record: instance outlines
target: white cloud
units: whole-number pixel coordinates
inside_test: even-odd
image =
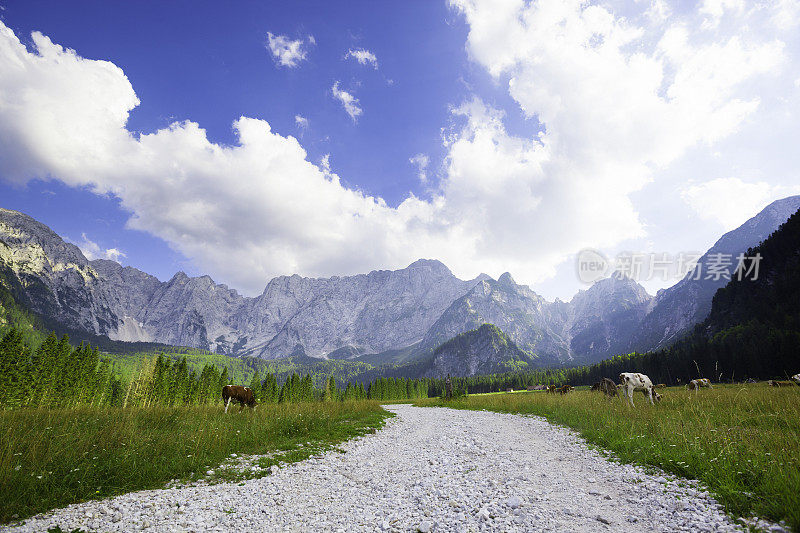
[[[429,157],[425,154],[419,153],[410,158],[409,161],[411,164],[417,167],[418,177],[421,183],[427,183],[427,168],[429,164]]]
[[[789,30],[800,25],[800,0],[775,0],[772,4],[772,21],[779,30]]]
[[[301,39],[293,40],[285,35],[275,35],[268,31],[267,38],[267,46],[271,53],[277,65],[293,68],[299,65],[299,63],[307,58],[307,51],[305,48],[305,41]],[[309,35],[306,41],[313,46],[316,42],[313,36]]]
[[[299,129],[304,130],[308,128],[309,124],[309,120],[305,117],[302,116],[298,114],[299,115],[295,115],[295,121],[296,125]]]
[[[688,186],[682,192],[683,199],[702,219],[719,223],[725,231],[734,229],[759,212],[775,199],[800,193],[800,185],[792,187],[775,186],[763,181],[753,182],[746,182],[738,178],[719,178],[697,185]]]
[[[699,9],[700,13],[706,16],[702,26],[707,29],[712,29],[719,26],[720,21],[727,12],[738,14],[744,11],[745,7],[745,0],[704,0]]]
[[[276,274],[331,275],[401,267],[420,257],[439,257],[461,277],[511,270],[520,281],[531,283],[552,275],[564,258],[582,248],[612,246],[647,233],[632,198],[689,151],[713,150],[747,126],[769,135],[771,123],[758,123],[765,102],[777,101],[763,87],[793,87],[795,76],[776,85],[774,77],[785,71],[787,51],[774,34],[722,35],[701,29],[705,15],[662,18],[645,15],[618,17],[607,9],[579,1],[495,2],[465,1],[455,4],[470,24],[467,49],[472,59],[505,85],[523,113],[537,118],[545,127],[542,134],[527,139],[507,132],[503,113],[474,98],[454,107],[440,183],[427,200],[410,195],[396,207],[342,184],[326,158],[314,165],[296,138],[275,133],[266,121],[242,117],[233,123],[239,140],[231,146],[211,143],[198,123],[180,121],[150,134],[136,135],[126,128],[129,113],[140,103],[124,72],[110,62],[87,60],[34,33],[35,52],[29,52],[0,21],[0,161],[3,179],[22,183],[33,178],[53,179],[118,197],[131,216],[128,225],[158,236],[196,263],[198,269],[251,294],[260,291],[268,278]],[[797,107],[794,99],[783,108],[769,108],[771,115],[785,120],[784,139],[796,139]],[[334,82],[332,92],[354,121],[363,112],[357,99]]]
[[[84,256],[89,260],[102,259],[106,259],[121,263],[121,258],[126,257],[126,254],[117,248],[102,249],[98,244],[87,237],[86,233],[81,233],[81,242],[74,242],[75,245],[79,247]]]
[[[641,238],[646,230],[631,199],[690,150],[706,149],[737,132],[745,121],[753,118],[762,101],[752,82],[765,82],[785,65],[784,46],[772,33],[716,36],[701,29],[705,15],[699,14],[672,22],[667,11],[655,17],[647,4],[638,16],[616,16],[608,8],[579,1],[495,2],[476,0],[453,0],[452,5],[464,15],[469,26],[467,49],[472,59],[486,69],[500,83],[507,83],[509,92],[525,115],[536,118],[546,127],[539,139],[515,139],[500,128],[499,120],[473,108],[466,113],[473,125],[450,148],[449,186],[465,178],[459,192],[447,190],[448,203],[459,194],[489,195],[484,203],[490,203],[496,190],[506,200],[486,209],[491,230],[483,233],[499,238],[494,250],[506,256],[528,236],[528,245],[548,252],[540,261],[551,268],[584,246],[613,246],[628,239]],[[523,279],[541,279],[542,269],[517,253]],[[508,249],[497,249],[508,238]]]
[[[343,106],[345,110],[350,117],[355,122],[359,116],[363,113],[359,100],[350,93],[340,88],[340,82],[336,81],[331,89],[333,95]]]
[[[378,61],[376,55],[372,52],[368,50],[364,49],[349,49],[344,58],[345,60],[351,58],[356,60],[359,64],[364,65],[371,65],[374,69],[378,69]]]

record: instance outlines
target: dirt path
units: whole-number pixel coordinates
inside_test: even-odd
[[[31,520],[13,531],[42,531],[57,523],[65,530],[77,527],[101,531],[321,531],[639,531],[739,531],[709,496],[688,485],[645,474],[641,469],[608,461],[567,430],[537,418],[493,413],[395,405],[387,408],[398,414],[379,433],[344,444],[345,454],[331,452],[322,457],[287,466],[271,476],[243,483],[138,492],[103,501],[74,505]]]

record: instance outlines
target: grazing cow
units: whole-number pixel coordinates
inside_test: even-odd
[[[655,385],[655,388],[667,388],[667,385],[663,383],[662,383]]]
[[[608,378],[604,378],[601,380],[594,384],[591,388],[592,391],[596,390],[598,391],[602,391],[607,398],[616,397],[618,390],[617,386],[614,381]]]
[[[704,378],[696,379],[690,381],[686,386],[689,391],[693,390],[696,392],[701,388],[714,388],[709,379]]]
[[[565,385],[558,389],[558,392],[562,395],[566,394],[574,389],[572,387],[568,385]]]
[[[799,386],[800,386],[800,373],[793,375],[791,379]]]
[[[623,394],[628,400],[632,406],[634,406],[633,397],[633,392],[638,390],[643,392],[653,406],[655,401],[660,401],[661,397],[654,389],[652,382],[648,376],[638,373],[621,373],[619,378],[623,387]]]
[[[774,387],[790,387],[795,385],[792,381],[787,381],[769,380],[767,385]]]
[[[225,412],[227,413],[228,408],[232,400],[238,402],[240,405],[240,412],[246,404],[249,408],[253,408],[257,405],[254,394],[250,388],[236,385],[225,385],[222,390],[222,398],[225,404]]]
[[[603,378],[600,382],[600,389],[604,394],[607,398],[616,397],[618,392],[617,386],[614,381],[609,378]]]
[[[547,389],[547,392],[553,394],[555,394],[560,389],[555,385],[549,385]]]

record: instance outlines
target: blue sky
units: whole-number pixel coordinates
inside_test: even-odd
[[[166,280],[178,269],[214,277],[248,294],[258,293],[272,275],[295,273],[325,276],[404,266],[419,257],[441,258],[460,277],[507,271],[549,297],[569,298],[579,287],[571,259],[581,248],[596,247],[611,255],[621,250],[678,252],[703,249],[774,199],[798,192],[797,156],[784,139],[797,133],[797,4],[775,2],[757,11],[743,2],[704,1],[695,10],[661,1],[601,4],[542,1],[530,3],[438,2],[245,2],[221,9],[217,3],[1,2],[0,19],[11,33],[1,46],[37,68],[17,70],[10,61],[0,92],[12,104],[0,109],[0,138],[13,140],[0,149],[0,206],[28,213],[99,257],[109,248],[125,254],[112,256]],[[283,65],[270,49],[268,34],[296,44],[303,56]],[[360,113],[351,118],[336,91],[356,100]],[[30,34],[36,30],[56,45],[48,55]],[[360,64],[347,51],[368,51],[377,61]],[[428,160],[424,179],[411,159]],[[237,131],[232,124],[240,118],[254,119]],[[652,281],[646,286],[652,291],[673,281]],[[253,142],[241,141],[245,128]]]
[[[220,9],[217,2],[130,3],[82,2],[75,6],[56,1],[3,3],[2,20],[24,40],[36,30],[85,57],[111,61],[125,71],[142,103],[129,115],[128,130],[150,133],[177,120],[194,120],[207,130],[210,141],[227,144],[237,142],[230,123],[242,115],[268,120],[277,133],[299,137],[313,162],[330,153],[331,165],[347,183],[396,205],[411,191],[424,196],[425,191],[409,158],[426,152],[435,164],[444,156],[440,130],[449,121],[449,108],[469,95],[469,87],[480,86],[501,99],[507,98],[483,70],[470,64],[464,51],[467,26],[445,3],[421,1],[404,3],[348,2],[347,6],[329,2],[279,3],[243,2]],[[22,189],[0,181],[3,206],[24,211],[51,226],[57,232],[80,243],[83,233],[106,248],[124,249],[128,263],[168,280],[179,268],[196,274],[203,272],[159,239],[141,232],[123,230],[128,216],[113,197],[99,197],[87,191],[65,187],[56,182],[32,182]],[[277,68],[267,48],[267,31],[300,40],[312,34],[317,42],[299,69]],[[355,124],[331,95],[331,85],[338,80],[359,99],[366,111]],[[378,56],[378,70],[343,59],[348,49],[367,48]],[[301,131],[294,119],[297,114],[309,119],[309,127]]]

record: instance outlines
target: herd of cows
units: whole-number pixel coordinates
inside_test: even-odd
[[[640,390],[648,399],[652,405],[661,400],[662,396],[654,389],[661,388],[667,388],[665,383],[654,385],[647,375],[639,373],[625,373],[619,374],[620,383],[616,384],[611,378],[604,378],[596,383],[591,387],[591,391],[602,391],[607,398],[616,397],[621,392],[623,397],[629,401],[630,405],[634,407],[633,393]],[[697,392],[702,388],[713,388],[711,381],[705,377],[689,381],[686,386],[688,390]],[[768,380],[768,385],[773,387],[800,386],[800,373],[793,375],[790,381]],[[565,395],[571,391],[573,387],[566,385],[559,387],[555,385],[551,385],[546,389],[548,393]],[[532,388],[539,389],[539,387]]]
[[[655,389],[660,388],[667,388],[665,383],[654,385],[647,375],[639,373],[622,373],[618,376],[621,383],[617,384],[609,378],[604,378],[591,387],[592,391],[602,391],[607,398],[617,397],[620,392],[628,401],[634,407],[633,392],[640,391],[647,397],[651,404],[660,401],[662,397]],[[257,404],[253,391],[247,387],[232,385],[225,385],[222,390],[222,398],[225,405],[226,414],[229,406],[232,401],[239,403],[241,411],[246,406],[254,408]],[[546,386],[532,386],[527,390],[545,390],[549,393],[564,395],[575,389],[568,385],[559,386],[555,385]],[[686,386],[688,390],[697,392],[702,388],[713,388],[711,381],[705,378],[700,378],[689,381]],[[793,375],[790,381],[768,380],[768,385],[773,387],[800,386],[800,373]]]

